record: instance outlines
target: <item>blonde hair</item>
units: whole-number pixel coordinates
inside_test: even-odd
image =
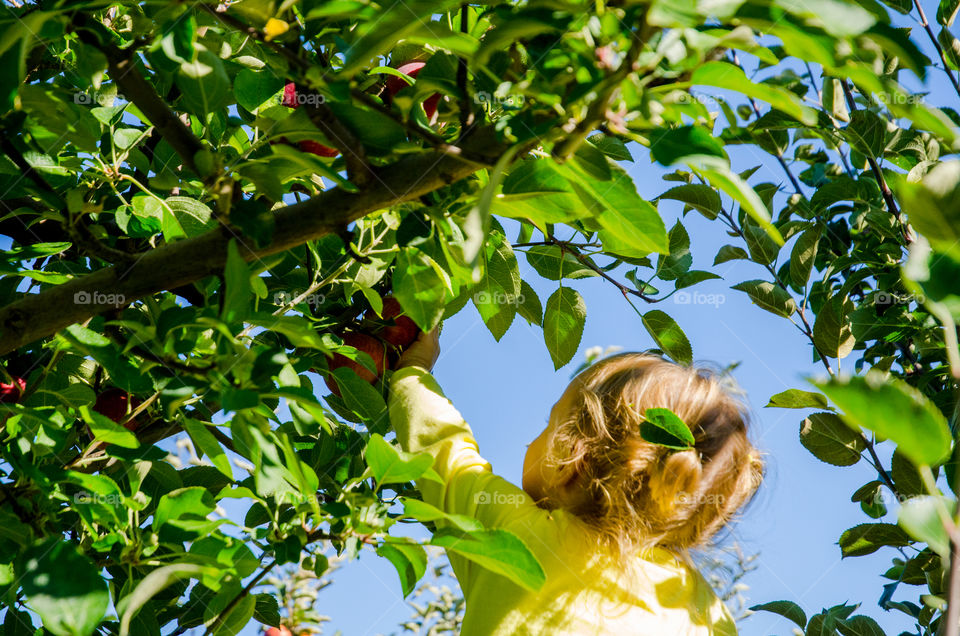
[[[605,358],[577,376],[571,384],[572,398],[567,413],[557,413],[558,421],[547,443],[546,459],[560,470],[569,469],[576,476],[557,501],[596,531],[602,543],[623,557],[646,547],[659,546],[679,552],[706,544],[753,497],[763,478],[763,461],[747,437],[748,411],[733,382],[708,368],[680,366],[655,355],[628,353]],[[679,451],[645,441],[640,434],[640,425],[648,408],[668,408],[684,421],[694,436],[694,448]]]

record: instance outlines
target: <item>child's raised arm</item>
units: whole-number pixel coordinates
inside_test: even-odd
[[[427,452],[434,457],[434,469],[443,479],[443,484],[428,480],[417,481],[423,500],[447,512],[473,516],[489,527],[512,525],[524,516],[527,523],[542,521],[538,518],[546,515],[522,489],[493,473],[490,465],[480,454],[471,429],[462,416],[446,397],[430,372],[439,352],[438,332],[423,333],[404,354],[392,378],[389,405],[390,418],[401,447],[410,452]]]

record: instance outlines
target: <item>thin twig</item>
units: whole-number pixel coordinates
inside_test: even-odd
[[[894,217],[899,225],[904,242],[908,245],[912,242],[898,207],[881,169],[876,159],[869,154],[866,154],[867,161],[881,190],[882,195],[888,210]],[[852,113],[859,110],[852,93],[847,80],[843,77],[840,81],[847,102],[848,108]]]
[[[920,18],[921,23],[944,65],[943,70],[948,77],[952,87],[960,98],[960,84],[954,74],[950,71],[948,59],[938,39],[934,34],[928,20],[924,10],[919,0],[913,0],[914,6],[917,10]]]
[[[262,569],[224,608],[213,620],[204,632],[204,636],[209,636],[221,625],[223,621],[242,599],[243,600],[252,590],[277,564],[276,558],[270,564]]]
[[[625,285],[611,276],[594,263],[586,256],[582,254],[576,249],[571,249],[573,244],[558,239],[551,234],[547,236],[550,243],[558,246],[561,251],[561,258],[563,254],[570,254],[582,264],[618,288],[624,296],[631,295],[635,296],[649,303],[657,303],[665,298],[656,299],[652,298],[638,290]]]

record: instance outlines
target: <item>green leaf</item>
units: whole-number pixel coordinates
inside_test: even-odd
[[[960,68],[960,39],[956,38],[947,27],[942,27],[937,35],[937,39],[945,55],[949,67],[953,70]]]
[[[517,306],[517,312],[530,323],[542,326],[543,320],[543,309],[542,304],[535,290],[525,281],[521,281],[520,303]]]
[[[366,424],[368,429],[373,431],[385,429],[388,422],[387,406],[380,392],[369,383],[358,375],[352,368],[341,367],[334,370],[332,374],[341,392],[342,399],[347,407],[359,415]]]
[[[402,306],[404,313],[412,319],[420,329],[426,332],[431,330],[438,325],[443,315],[446,292],[446,283],[437,271],[439,269],[425,253],[415,247],[407,246],[398,254],[393,283],[393,292]]]
[[[805,288],[808,282],[817,253],[822,230],[818,226],[807,229],[800,234],[791,251],[790,266],[790,279],[797,288]]]
[[[601,133],[597,133],[588,137],[588,141],[606,155],[615,161],[633,161],[633,158],[625,143],[619,138]]]
[[[665,255],[660,255],[657,262],[656,273],[661,280],[673,280],[677,279],[686,273],[692,265],[693,259],[689,249],[690,243],[689,236],[685,228],[678,220],[668,233],[669,245],[669,253]]]
[[[709,169],[696,167],[694,171],[701,175],[739,204],[756,223],[780,246],[784,245],[784,240],[775,226],[771,223],[770,214],[763,201],[752,187],[738,175],[727,169]]]
[[[950,519],[956,506],[956,502],[948,500],[942,496],[923,495],[907,499],[902,505],[898,514],[898,524],[909,534],[917,540],[926,543],[946,561],[950,558],[950,542],[948,533],[944,525],[944,519]]]
[[[253,596],[246,595],[223,615],[220,623],[212,632],[213,636],[235,636],[249,623],[253,616],[256,602]],[[206,608],[205,617],[209,623],[214,617],[220,615],[227,607],[220,608],[219,604],[212,604]],[[225,602],[230,602],[237,594],[232,590],[222,589],[215,603],[224,592],[229,592],[229,599]]]
[[[694,447],[695,439],[687,424],[671,410],[666,408],[649,408],[644,411],[644,420],[640,425],[640,435],[645,441],[676,450],[684,450]]]
[[[567,287],[560,287],[551,295],[546,304],[543,324],[544,336],[547,347],[556,369],[562,367],[572,359],[578,348],[581,340],[586,318],[586,304],[579,292]]]
[[[741,247],[729,245],[725,245],[720,248],[715,257],[713,265],[716,265],[733,260],[749,260],[749,254]]]
[[[495,573],[502,575],[524,588],[533,591],[539,590],[546,581],[545,573],[534,555],[518,536],[504,529],[464,532],[451,528],[446,528],[434,534],[430,544],[444,547],[448,551],[470,560]]]
[[[918,465],[939,465],[950,457],[952,439],[949,426],[944,416],[934,404],[918,390],[902,381],[874,371],[864,377],[858,376],[827,381],[812,381],[818,388],[843,411],[842,418],[850,427],[870,430],[894,442],[902,453]]]
[[[648,332],[661,349],[675,361],[681,364],[691,364],[693,356],[690,343],[684,332],[672,317],[660,310],[651,310],[642,315],[642,323]]]
[[[752,606],[748,609],[752,611],[766,611],[778,614],[792,621],[802,629],[806,626],[807,620],[805,613],[801,607],[792,601],[782,600],[778,601],[774,601]]]
[[[865,109],[860,109],[850,113],[850,123],[840,131],[842,135],[852,147],[867,156],[874,158],[882,157],[885,144],[886,124],[876,113]]]
[[[751,82],[740,68],[731,63],[719,61],[710,61],[695,69],[690,79],[690,84],[713,86],[737,92],[766,102],[775,108],[808,125],[814,125],[817,121],[816,111],[802,104],[802,100],[795,94],[785,89],[773,85]]]
[[[427,564],[427,553],[421,545],[414,543],[382,543],[376,550],[377,554],[389,560],[395,567],[400,579],[403,598],[407,597],[413,590],[416,584],[425,573]]]
[[[187,237],[196,236],[217,227],[218,223],[212,216],[212,210],[206,205],[192,198],[181,196],[171,196],[166,199],[166,203],[171,209],[177,223]]]
[[[764,407],[789,408],[799,409],[802,408],[814,408],[825,409],[829,407],[826,399],[822,394],[798,389],[789,389],[789,390],[776,394],[770,398],[768,403]]]
[[[122,611],[120,626],[120,636],[128,636],[130,632],[130,623],[139,610],[152,598],[172,584],[185,578],[199,578],[205,574],[211,573],[211,568],[189,563],[179,563],[160,567],[152,571],[137,584],[133,591],[122,599],[118,607],[118,611]]]
[[[231,101],[230,79],[219,56],[208,50],[202,49],[198,51],[196,61],[183,63],[174,79],[181,93],[180,105],[183,109],[205,121],[208,113],[213,113],[227,106]]]
[[[166,494],[161,497],[154,514],[153,525],[154,530],[158,530],[166,523],[183,518],[206,518],[215,508],[212,495],[206,488],[199,486],[194,486],[178,489]]]
[[[625,171],[615,164],[610,164],[611,178],[607,181],[599,181],[583,171],[572,167],[573,161],[559,167],[583,204],[592,212],[603,229],[599,233],[605,252],[632,257],[641,257],[653,252],[668,253],[669,245],[665,225],[655,207],[640,197],[633,181]]]
[[[236,76],[234,83],[234,92],[237,104],[254,114],[258,113],[262,107],[274,106],[281,103],[277,96],[284,87],[284,80],[271,71],[258,71],[250,69],[243,69]]]
[[[566,222],[590,216],[592,211],[586,209],[575,194],[564,175],[559,172],[554,161],[548,158],[522,160],[514,164],[503,181],[501,192],[491,203],[491,211],[496,214],[513,218],[526,219],[543,229],[550,223]]]
[[[221,444],[208,428],[206,423],[188,418],[184,418],[181,424],[190,437],[198,451],[207,456],[216,468],[228,478],[233,479],[233,474],[229,460]]]
[[[394,147],[406,141],[406,133],[403,127],[391,118],[380,112],[356,106],[348,102],[327,101],[327,105],[338,119],[363,145],[372,154],[386,154],[392,151]]]
[[[221,317],[223,321],[230,323],[242,321],[249,311],[253,295],[250,279],[250,272],[248,266],[240,254],[236,239],[231,239],[228,245],[228,251],[224,274],[225,288],[222,306]]]
[[[866,443],[861,435],[847,427],[837,415],[828,412],[812,413],[803,420],[799,433],[801,444],[821,461],[837,466],[849,466],[857,463],[866,447]]]
[[[912,540],[901,528],[893,524],[879,523],[869,523],[855,526],[843,532],[839,540],[843,557],[863,556],[872,553],[885,546],[902,547],[910,544]]]
[[[152,382],[149,377],[142,374],[129,358],[121,355],[119,350],[112,341],[101,334],[88,328],[76,324],[68,327],[58,334],[79,351],[93,358],[105,368],[109,374],[112,382],[118,387],[133,393],[141,393],[152,390]]]
[[[22,590],[29,606],[41,619],[46,630],[57,636],[90,636],[105,616],[110,600],[107,584],[99,574],[97,566],[72,543],[65,541],[60,537],[51,537],[27,549],[23,556],[23,571],[19,573]]]
[[[490,227],[490,208],[495,195],[504,176],[505,171],[512,161],[520,146],[515,144],[502,154],[489,174],[488,181],[477,200],[467,212],[462,224],[465,238],[462,249],[465,263],[471,267],[475,266],[477,261],[481,254],[488,238]]]
[[[836,296],[823,304],[814,324],[813,333],[814,344],[822,355],[841,359],[851,354],[856,343],[856,339],[853,334],[850,315],[855,308],[853,301],[846,297]]]
[[[140,444],[134,433],[103,415],[93,410],[85,404],[79,408],[81,416],[87,424],[92,434],[97,440],[124,448],[138,448]]]
[[[69,242],[51,242],[47,243],[36,243],[29,245],[17,246],[7,250],[0,251],[0,262],[11,263],[48,256],[64,252],[73,245]]]
[[[935,250],[949,255],[956,261],[960,261],[960,160],[949,160],[938,164],[919,181],[911,183],[901,179],[894,180],[892,184],[913,229],[926,237]]]
[[[558,245],[537,245],[526,250],[526,258],[529,264],[543,277],[549,280],[558,281],[563,278],[576,279],[587,277],[597,276],[596,272],[585,265],[568,251],[564,250]]]
[[[660,195],[658,199],[664,199],[680,201],[695,209],[709,219],[715,219],[719,213],[721,206],[720,196],[712,187],[702,184],[686,184],[674,187]]]
[[[858,615],[847,619],[839,619],[835,620],[837,628],[842,636],[887,636],[883,630],[874,619],[864,615]]]
[[[434,464],[434,458],[428,453],[408,453],[398,449],[388,442],[378,434],[372,434],[368,442],[365,453],[365,459],[378,485],[390,483],[403,483],[420,478]]]
[[[780,244],[770,236],[765,229],[747,220],[742,225],[743,238],[747,245],[751,260],[756,263],[763,265],[771,264],[777,259],[779,252]]]
[[[937,22],[943,26],[948,27],[952,26],[957,14],[958,10],[960,10],[960,0],[940,0],[936,16]]]
[[[384,54],[409,33],[418,30],[422,25],[431,23],[430,17],[435,14],[441,14],[458,4],[450,0],[392,0],[382,4],[379,12],[369,21],[358,27],[358,36],[346,52],[346,61],[340,71],[347,78],[366,66],[374,57]]]
[[[485,324],[498,342],[509,328],[516,315],[521,292],[521,282],[518,263],[510,244],[498,234],[496,239],[492,240],[486,249],[485,266],[483,276],[472,297],[473,302]]]
[[[277,627],[281,624],[281,618],[279,610],[279,604],[276,597],[272,594],[268,593],[262,593],[253,595],[255,602],[253,618],[262,624]],[[319,574],[322,574],[322,569]]]
[[[754,304],[763,309],[785,318],[790,317],[796,310],[796,304],[792,296],[785,290],[773,283],[761,280],[748,280],[731,287],[735,289],[746,292]]]
[[[653,159],[662,165],[668,167],[682,161],[700,161],[712,159],[714,163],[719,158],[723,164],[727,163],[728,159],[723,146],[710,131],[700,126],[686,125],[673,128],[655,129],[650,135],[650,152]]]
[[[404,514],[422,522],[448,522],[461,531],[466,532],[484,530],[483,524],[474,517],[466,515],[447,513],[423,501],[409,498],[403,497]]]

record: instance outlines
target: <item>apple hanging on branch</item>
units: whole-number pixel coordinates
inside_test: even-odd
[[[420,330],[412,319],[404,314],[399,302],[394,296],[386,296],[383,300],[383,308],[379,317],[369,309],[364,314],[359,326],[364,330],[349,331],[341,334],[344,344],[354,347],[360,352],[367,353],[373,359],[376,366],[376,374],[359,362],[340,354],[335,354],[328,364],[329,373],[325,378],[325,383],[334,395],[341,397],[340,390],[332,373],[335,369],[347,367],[351,369],[362,379],[373,384],[382,376],[385,369],[391,368],[405,348],[411,345],[416,339]]]
[[[423,102],[424,111],[430,124],[435,124],[438,105],[441,96],[439,93],[435,93]],[[387,78],[386,85],[386,89],[387,93],[391,99],[409,85],[403,78],[391,75]],[[415,61],[400,65],[396,70],[412,78],[416,77],[427,63],[420,61]]]
[[[340,154],[339,150],[333,148],[312,140],[301,140],[294,145],[302,151],[319,156],[326,157],[335,157]],[[282,105],[292,108],[298,108],[300,103],[294,83],[290,82],[285,85],[282,100]],[[287,141],[283,139],[280,141]]]
[[[0,403],[15,403],[19,401],[26,388],[26,383],[24,378],[13,376],[10,383],[4,383],[0,382]]]
[[[402,351],[415,341],[420,331],[415,322],[409,317],[403,314],[403,310],[398,300],[393,296],[388,296],[384,298],[381,318],[391,324],[387,324],[377,333],[385,342]]]
[[[134,410],[142,403],[141,399],[119,388],[111,388],[99,394],[93,407],[94,411],[119,424]],[[123,424],[128,430],[135,431],[139,425],[137,418]]]
[[[371,335],[360,332],[348,332],[341,335],[345,345],[353,346],[359,352],[368,354],[374,361],[376,369],[376,374],[358,361],[349,358],[341,354],[335,354],[328,364],[330,373],[324,379],[326,385],[331,392],[338,397],[341,397],[341,392],[332,373],[336,368],[351,368],[361,379],[374,384],[382,374],[386,366],[386,349],[381,341]]]

